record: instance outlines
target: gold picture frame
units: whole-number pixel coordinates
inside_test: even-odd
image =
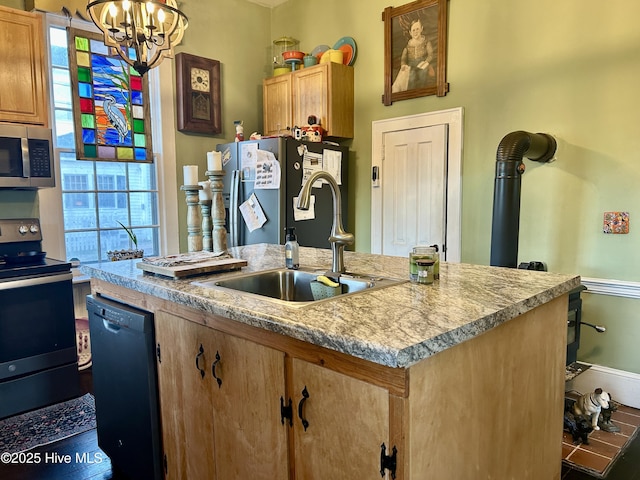
[[[388,7],[383,11],[385,60],[384,67],[384,93],[382,97],[383,104],[387,106],[396,101],[431,95],[445,96],[449,89],[449,85],[446,81],[447,6],[447,0],[419,0],[399,7]]]
[[[178,130],[182,132],[214,135],[222,132],[221,115],[220,74],[220,63],[221,62],[185,53],[180,53],[175,56],[176,64],[177,119]]]

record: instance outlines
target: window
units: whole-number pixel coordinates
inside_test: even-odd
[[[133,248],[127,233],[117,224],[131,225],[138,239],[138,248],[144,249],[146,255],[159,255],[159,239],[158,194],[156,164],[144,163],[107,162],[76,160],[74,122],[69,69],[67,31],[63,26],[50,24],[48,29],[50,46],[51,76],[54,85],[52,100],[54,115],[54,147],[59,159],[61,181],[66,259],[78,258],[83,264],[107,259],[107,251]]]

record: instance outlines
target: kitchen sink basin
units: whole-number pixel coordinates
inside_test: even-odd
[[[317,280],[318,275],[323,275],[325,271],[315,270],[292,270],[284,268],[253,273],[249,273],[220,280],[195,281],[191,284],[204,287],[233,290],[264,297],[293,306],[301,306],[374,289],[378,289],[404,283],[406,280],[351,273],[341,275],[339,281],[341,287],[334,289],[311,283]]]

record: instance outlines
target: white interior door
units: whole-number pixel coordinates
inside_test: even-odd
[[[459,262],[461,253],[461,176],[462,154],[462,108],[453,109],[377,121],[372,125],[372,166],[374,170],[372,180],[371,252],[397,256],[406,256],[414,245],[439,245],[442,260],[449,262]]]
[[[382,186],[382,219],[382,254],[402,256],[406,256],[414,245],[438,245],[439,252],[446,243],[446,190],[447,160],[446,149],[447,125],[438,125],[386,133],[383,140],[384,150],[380,179]]]

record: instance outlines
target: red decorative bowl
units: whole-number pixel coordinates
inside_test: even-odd
[[[305,55],[305,53],[300,51],[295,51],[291,50],[293,51],[284,51],[282,54],[284,60],[288,60],[295,59],[302,61],[302,60]]]

